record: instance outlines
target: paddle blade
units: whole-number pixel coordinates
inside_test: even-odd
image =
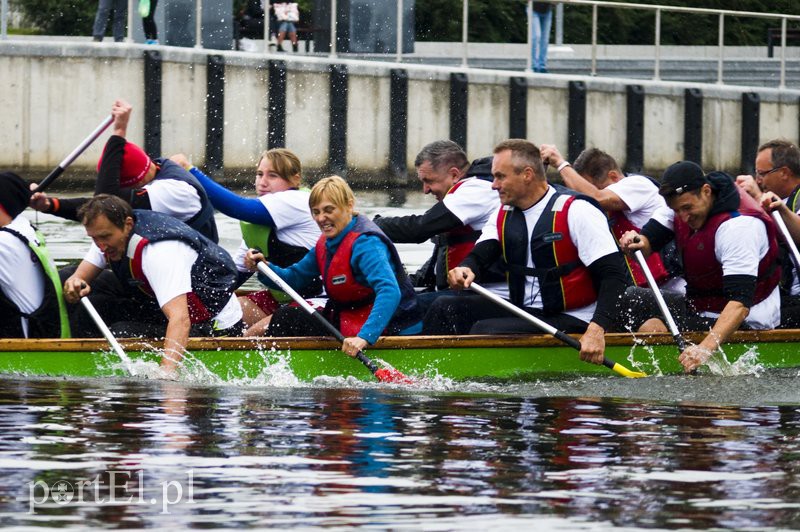
[[[611,360],[606,357],[603,362],[603,365],[607,367],[622,376],[629,378],[641,378],[649,376],[645,373],[637,371],[634,371],[622,365]]]
[[[398,370],[386,368],[381,368],[374,371],[374,376],[381,382],[399,384],[414,384],[413,380]]]

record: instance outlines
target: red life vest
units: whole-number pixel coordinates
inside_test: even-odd
[[[463,225],[459,227],[451,230],[446,233],[446,242],[447,246],[445,254],[444,267],[439,269],[445,273],[460,264],[472,250],[476,242],[480,235],[480,230],[477,230],[468,225]],[[454,194],[457,190],[464,182],[463,179],[456,183],[448,190],[447,194]]]
[[[328,264],[325,264],[327,254],[325,237],[321,236],[317,242],[315,250],[318,267],[323,276],[323,281],[327,295],[339,305],[339,329],[345,337],[355,336],[368,317],[373,305],[375,294],[371,287],[365,286],[357,282],[350,263],[352,255],[353,243],[361,234],[351,230],[344,238]]]
[[[343,238],[334,254],[330,256],[326,247],[326,238],[323,234],[318,240],[315,247],[316,260],[331,307],[338,318],[340,330],[345,337],[356,336],[371,313],[376,293],[371,287],[360,284],[356,279],[351,264],[353,246],[357,238],[364,234],[372,234],[379,237],[387,245],[401,294],[401,301],[385,331],[389,333],[396,333],[421,320],[414,290],[392,243],[374,223],[363,216],[358,215],[354,226]]]
[[[508,280],[511,301],[518,305],[524,305],[525,278],[531,276],[538,278],[545,314],[552,314],[587,306],[597,300],[597,293],[589,271],[580,260],[578,251],[571,239],[568,224],[568,210],[578,196],[556,193],[551,198],[537,221],[529,243],[524,213],[517,208],[505,207],[500,209],[496,222],[503,256],[508,268]],[[535,268],[527,268],[529,255]]]
[[[737,210],[717,213],[709,217],[701,228],[695,232],[677,216],[674,221],[675,237],[678,250],[682,253],[685,277],[687,284],[687,299],[699,311],[721,312],[729,301],[722,295],[723,285],[723,270],[715,255],[715,235],[720,225],[731,218],[741,215],[756,217],[765,224],[770,248],[759,263],[755,293],[753,303],[757,304],[767,298],[778,284],[782,275],[778,257],[779,253],[774,222],[753,199],[737,186],[740,202]]]
[[[624,233],[631,230],[640,232],[641,228],[634,226],[621,211],[614,211],[609,214],[612,232],[619,242]],[[654,252],[645,260],[657,284],[660,285],[670,279],[670,275],[663,262],[660,254]],[[631,275],[636,285],[642,287],[647,287],[648,283],[645,274],[638,262],[632,257],[625,255],[625,260]]]

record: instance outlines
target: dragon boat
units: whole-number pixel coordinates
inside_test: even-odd
[[[605,367],[582,362],[576,351],[548,335],[515,335],[511,336],[427,336],[384,337],[366,351],[369,356],[380,364],[387,364],[411,377],[443,377],[459,381],[520,381],[588,375],[617,376]],[[298,380],[310,382],[319,377],[353,377],[365,381],[376,379],[365,366],[338,350],[340,344],[329,338],[191,338],[187,347],[189,354],[184,364],[198,364],[224,381],[259,377],[276,365],[287,367]],[[104,339],[0,339],[0,375],[91,377],[125,376],[127,372],[119,357],[110,348]],[[711,360],[715,366],[732,368],[745,364],[752,368],[783,368],[800,366],[800,330],[776,330],[772,331],[738,331]],[[677,360],[678,350],[670,335],[607,334],[606,357],[627,367],[651,375],[681,374],[683,370]],[[158,362],[160,342],[137,339],[121,339],[121,343],[130,359]],[[699,342],[704,333],[688,333],[687,340]]]

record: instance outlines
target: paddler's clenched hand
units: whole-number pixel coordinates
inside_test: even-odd
[[[348,355],[354,358],[357,354],[368,346],[368,342],[362,338],[355,336],[357,337],[349,337],[344,339],[341,350]]]
[[[262,261],[267,262],[263,254],[260,250],[253,248],[247,250],[244,259],[244,264],[247,269],[251,271],[257,271],[257,263]]]
[[[451,288],[455,290],[459,290],[469,288],[470,285],[475,278],[474,272],[469,267],[457,267],[452,269],[448,273],[448,282]]]
[[[91,292],[91,288],[83,279],[73,276],[66,280],[63,289],[64,297],[67,302],[72,303],[77,303],[81,297],[87,296]]]
[[[604,360],[605,343],[604,334],[604,329],[594,322],[590,323],[580,340],[581,347],[580,354],[581,360],[595,364],[602,365]]]
[[[707,362],[713,352],[701,345],[691,345],[683,351],[679,357],[679,361],[683,366],[686,373],[689,373]]]

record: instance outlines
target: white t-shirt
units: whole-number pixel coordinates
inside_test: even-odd
[[[453,193],[444,195],[443,202],[446,208],[451,212],[466,226],[479,230],[484,227],[492,215],[500,206],[499,194],[492,188],[492,182],[475,177],[470,177],[460,181],[458,188]]]
[[[658,187],[643,175],[629,175],[605,188],[615,193],[627,206],[628,210],[622,211],[624,216],[635,226],[641,229],[650,219],[655,211],[663,207],[667,207],[665,200],[658,192]]]
[[[155,179],[143,187],[147,191],[152,211],[163,213],[185,222],[194,216],[201,210],[202,204],[196,189],[188,183],[174,179]]]
[[[321,233],[318,226],[311,216],[309,205],[309,192],[302,190],[287,190],[279,192],[265,194],[258,198],[269,212],[275,224],[275,229],[278,239],[282,242],[290,245],[303,247],[310,249],[314,247]],[[234,258],[238,271],[248,271],[244,266],[244,258],[248,247],[243,240]]]
[[[32,250],[17,237],[5,231],[0,231],[0,289],[8,299],[16,305],[22,312],[30,313],[39,308],[42,303],[45,291],[46,276],[31,255]],[[20,233],[32,242],[38,242],[33,228],[27,218],[20,214],[9,223],[6,227]],[[26,338],[28,334],[28,318],[21,318],[23,332]]]
[[[746,275],[758,277],[759,261],[768,253],[769,245],[766,228],[762,221],[752,216],[736,216],[720,224],[715,235],[715,257],[722,266],[723,275]],[[780,324],[780,298],[779,287],[776,287],[768,297],[759,303],[752,306],[744,322],[753,329],[773,329]],[[670,230],[674,230],[674,210],[667,208],[665,212],[660,210],[653,216],[659,223]],[[717,318],[719,313],[703,312],[702,315]]]
[[[469,226],[476,230],[481,230],[496,213],[500,206],[499,194],[492,187],[492,182],[476,177],[471,177],[461,180],[458,188],[451,194],[446,194],[442,200],[446,208],[458,218],[465,226]],[[508,298],[508,285],[504,281],[494,283],[486,283],[483,287],[502,297]],[[435,266],[435,272],[439,266],[438,262]]]
[[[598,259],[619,251],[617,244],[608,227],[608,222],[605,214],[587,201],[576,199],[570,207],[567,221],[571,240],[576,247],[581,262],[588,266]],[[534,205],[524,212],[528,235],[527,241],[530,241],[535,225],[543,213],[546,205],[556,192],[553,187],[548,187],[546,194]],[[526,307],[543,308],[538,278],[527,275],[523,303]],[[489,222],[485,225],[478,242],[489,240],[499,240],[496,222],[499,208],[491,217]],[[565,313],[589,323],[592,318],[597,303],[593,303],[584,307],[565,311]],[[570,196],[563,196],[552,206],[558,210]],[[529,248],[527,254],[529,268],[535,268]]]
[[[163,307],[167,303],[176,297],[192,292],[191,279],[191,269],[199,254],[187,244],[176,240],[166,240],[146,245],[142,253],[142,270],[157,300],[159,307]],[[241,308],[236,298],[233,294],[230,301],[215,318],[220,329],[224,329],[233,326],[242,316]],[[106,267],[107,263],[104,255],[97,246],[93,243],[84,259],[101,269]],[[133,250],[129,250],[130,257]]]

